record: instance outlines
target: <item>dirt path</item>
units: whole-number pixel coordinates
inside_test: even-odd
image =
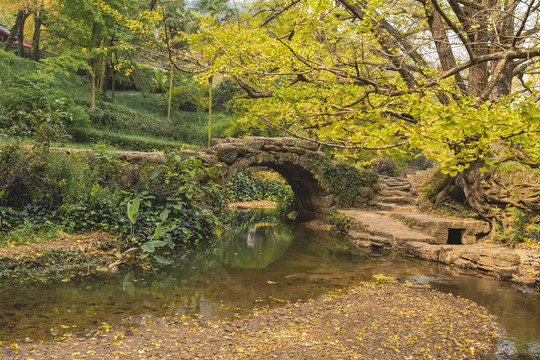
[[[476,359],[487,351],[491,339],[497,335],[498,331],[491,315],[484,309],[470,301],[424,288],[387,284],[366,283],[345,294],[337,293],[324,298],[301,304],[290,304],[283,308],[268,311],[261,309],[251,317],[233,322],[223,321],[200,322],[190,318],[164,319],[148,318],[142,319],[136,328],[120,329],[103,328],[86,338],[71,338],[61,341],[46,343],[14,344],[0,348],[0,358],[5,359],[247,359],[417,359],[425,358],[446,359]]]

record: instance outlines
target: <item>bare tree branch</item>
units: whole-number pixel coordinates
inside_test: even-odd
[[[265,117],[261,116],[262,119],[269,125],[291,136],[296,138],[313,142],[320,145],[337,148],[343,149],[354,150],[381,150],[393,148],[402,146],[408,144],[408,140],[393,144],[373,147],[374,146],[366,146],[363,144],[351,146],[340,144],[323,142],[316,139],[311,138],[300,135],[276,124],[271,121]]]
[[[292,2],[284,7],[278,11],[272,14],[261,23],[258,27],[263,27],[266,25],[278,16],[289,9],[290,8],[301,1],[302,0],[293,0]]]

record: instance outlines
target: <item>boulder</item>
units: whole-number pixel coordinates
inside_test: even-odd
[[[429,259],[433,261],[439,261],[439,258],[441,250],[441,245],[434,245],[423,242],[411,241],[404,244],[404,247],[407,252],[417,257],[425,259]]]

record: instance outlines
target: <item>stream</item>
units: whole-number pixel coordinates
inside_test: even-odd
[[[505,332],[504,336],[496,340],[490,359],[504,360],[509,359],[540,359],[540,295],[532,289],[495,279],[477,271],[460,269],[437,263],[413,258],[400,253],[354,249],[344,238],[321,231],[277,223],[268,212],[231,213],[229,221],[231,229],[209,246],[166,254],[173,261],[173,265],[165,267],[153,274],[133,270],[104,279],[85,278],[65,283],[28,285],[0,284],[0,340],[4,343],[43,340],[52,340],[55,335],[70,334],[83,337],[86,330],[105,326],[136,323],[138,318],[144,315],[163,316],[192,315],[203,319],[224,318],[231,319],[249,314],[255,308],[281,306],[289,302],[303,301],[358,284],[363,281],[373,281],[375,275],[393,276],[400,282],[428,285],[435,289],[473,300],[493,313]]]

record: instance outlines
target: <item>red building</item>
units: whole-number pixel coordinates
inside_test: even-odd
[[[0,42],[4,42],[6,41],[10,34],[10,30],[5,26],[0,24]],[[27,48],[31,48],[32,46],[28,43],[24,41],[23,42],[23,46]],[[18,41],[17,40],[13,42],[14,45],[18,45]]]

